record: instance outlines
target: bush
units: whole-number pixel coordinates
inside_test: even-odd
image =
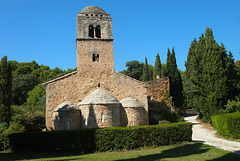
[[[18,123],[13,123],[15,124],[11,124],[1,135],[0,133],[0,148],[1,150],[5,150],[9,148],[9,140],[8,135],[14,133],[18,133],[23,132],[25,131],[25,127],[21,125]]]
[[[236,112],[234,113],[224,114],[220,115],[216,115],[211,117],[212,123],[212,124],[219,134],[225,137],[230,138],[240,139],[240,132],[239,134],[240,128],[240,112]]]
[[[240,101],[237,97],[236,100],[237,101],[229,100],[228,101],[228,102],[226,106],[225,105],[226,108],[224,112],[227,113],[240,112]]]
[[[32,133],[17,133],[9,135],[10,143],[13,151],[19,151],[21,150],[43,152],[46,151],[70,151],[85,152],[104,151],[108,151],[126,149],[133,149],[146,146],[153,147],[163,145],[174,144],[178,142],[187,141],[191,141],[192,131],[192,123],[174,123],[172,124],[159,125],[151,126],[143,126],[123,127],[115,128],[117,127],[98,129],[86,129],[67,131],[36,132]]]
[[[35,131],[43,131],[41,130],[45,128],[45,115],[44,111],[45,111],[43,106],[33,105],[23,105],[19,107],[13,106],[12,105],[13,112],[14,114],[12,118],[12,122],[17,122],[24,126],[27,132],[28,131],[30,132]]]

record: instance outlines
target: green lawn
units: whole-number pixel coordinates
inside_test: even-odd
[[[240,155],[238,155],[213,147],[200,143],[189,142],[191,143],[183,143],[176,145],[164,146],[156,148],[144,148],[137,150],[128,151],[114,152],[109,152],[101,153],[99,152],[87,154],[61,153],[48,154],[44,153],[22,153],[0,152],[0,161],[17,160],[46,160],[69,161],[73,160],[78,161],[76,160],[85,161],[126,161],[124,160],[131,161],[147,161],[170,160],[188,161],[195,160],[193,161],[203,160],[222,160],[231,161],[240,160]]]

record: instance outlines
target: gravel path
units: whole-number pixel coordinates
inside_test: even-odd
[[[185,117],[185,121],[188,122],[192,122],[193,124],[193,129],[192,140],[195,141],[204,142],[202,143],[206,144],[219,148],[229,151],[235,152],[236,154],[240,155],[240,142],[236,142],[227,140],[220,138],[219,138],[215,136],[216,132],[215,130],[204,127],[200,122],[196,120],[197,116],[196,114],[195,116],[193,116]]]

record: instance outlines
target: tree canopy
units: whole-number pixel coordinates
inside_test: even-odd
[[[219,45],[215,40],[213,34],[212,29],[206,28],[205,36],[202,34],[198,41],[194,39],[189,49],[186,65],[186,71],[189,75],[186,83],[186,87],[184,93],[186,101],[186,106],[193,106],[200,114],[200,115],[204,120],[209,121],[212,115],[219,114],[223,111],[228,100],[234,98],[238,92],[237,85],[239,82],[236,77],[237,75],[232,54],[227,52],[223,44]]]

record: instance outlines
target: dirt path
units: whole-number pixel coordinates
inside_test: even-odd
[[[185,117],[185,121],[188,122],[192,122],[193,124],[193,131],[192,140],[195,141],[204,142],[202,143],[206,144],[219,148],[230,151],[234,152],[239,155],[240,155],[240,142],[236,142],[227,140],[220,138],[219,138],[215,136],[216,132],[215,130],[208,128],[204,127],[200,122],[196,120],[197,116],[196,114],[195,116],[193,116]]]

